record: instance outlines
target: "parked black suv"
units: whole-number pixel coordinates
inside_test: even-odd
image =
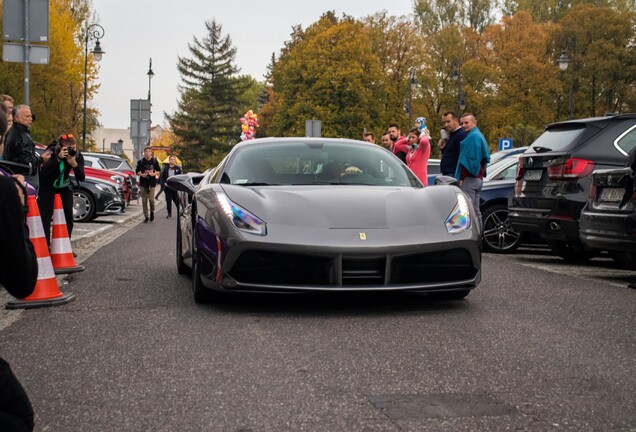
[[[593,170],[617,168],[625,165],[629,151],[636,145],[636,114],[626,114],[566,121],[548,125],[545,131],[520,158],[515,185],[515,191],[509,202],[509,218],[514,229],[535,232],[545,238],[552,251],[566,260],[579,261],[591,258],[595,252],[584,249],[579,237],[579,220],[581,211],[588,199]]]
[[[581,214],[580,223],[580,235],[583,244],[590,249],[607,250],[615,261],[624,268],[636,270],[636,146],[630,151],[630,160],[626,168],[596,171],[594,174],[588,202]]]

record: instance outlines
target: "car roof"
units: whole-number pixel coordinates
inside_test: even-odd
[[[546,126],[546,129],[548,129],[565,125],[583,125],[593,123],[598,123],[615,121],[628,120],[636,119],[636,113],[628,113],[624,114],[615,114],[617,115],[610,114],[603,116],[574,119],[551,123]]]
[[[83,155],[86,155],[98,158],[107,158],[120,160],[124,160],[124,159],[116,155],[104,153],[88,152],[82,152]]]
[[[345,143],[372,146],[382,148],[381,146],[371,143],[365,141],[342,138],[333,138],[311,137],[271,137],[269,138],[261,138],[250,140],[246,140],[238,143],[233,147],[238,148],[252,146],[256,146],[264,144],[285,143],[294,143],[300,141],[308,143],[317,143],[315,144],[331,142],[332,143]]]

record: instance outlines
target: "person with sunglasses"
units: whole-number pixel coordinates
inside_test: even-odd
[[[68,233],[70,238],[73,227],[73,195],[69,175],[72,170],[77,181],[83,181],[85,177],[83,155],[77,150],[75,137],[71,134],[64,134],[48,146],[45,152],[52,156],[50,160],[42,166],[40,173],[40,188],[38,200],[45,236],[50,245],[50,230],[54,207],[54,197],[56,193],[61,195]]]

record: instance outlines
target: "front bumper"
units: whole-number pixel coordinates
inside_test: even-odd
[[[239,251],[231,251],[231,268],[221,264],[222,271],[218,271],[219,257],[202,253],[202,279],[205,287],[230,291],[255,292],[377,291],[446,292],[476,288],[481,279],[481,254],[478,242],[474,240],[464,240],[438,244],[411,245],[404,247],[389,247],[376,250],[328,247],[311,247],[295,245],[273,248],[250,245]]]

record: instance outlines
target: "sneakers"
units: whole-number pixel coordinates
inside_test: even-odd
[[[149,219],[150,218],[146,217],[144,219],[144,223],[148,223]]]
[[[171,218],[171,214],[167,214],[166,217],[167,218]]]
[[[151,213],[150,215],[150,219],[149,219],[151,222],[154,221],[154,213]]]

